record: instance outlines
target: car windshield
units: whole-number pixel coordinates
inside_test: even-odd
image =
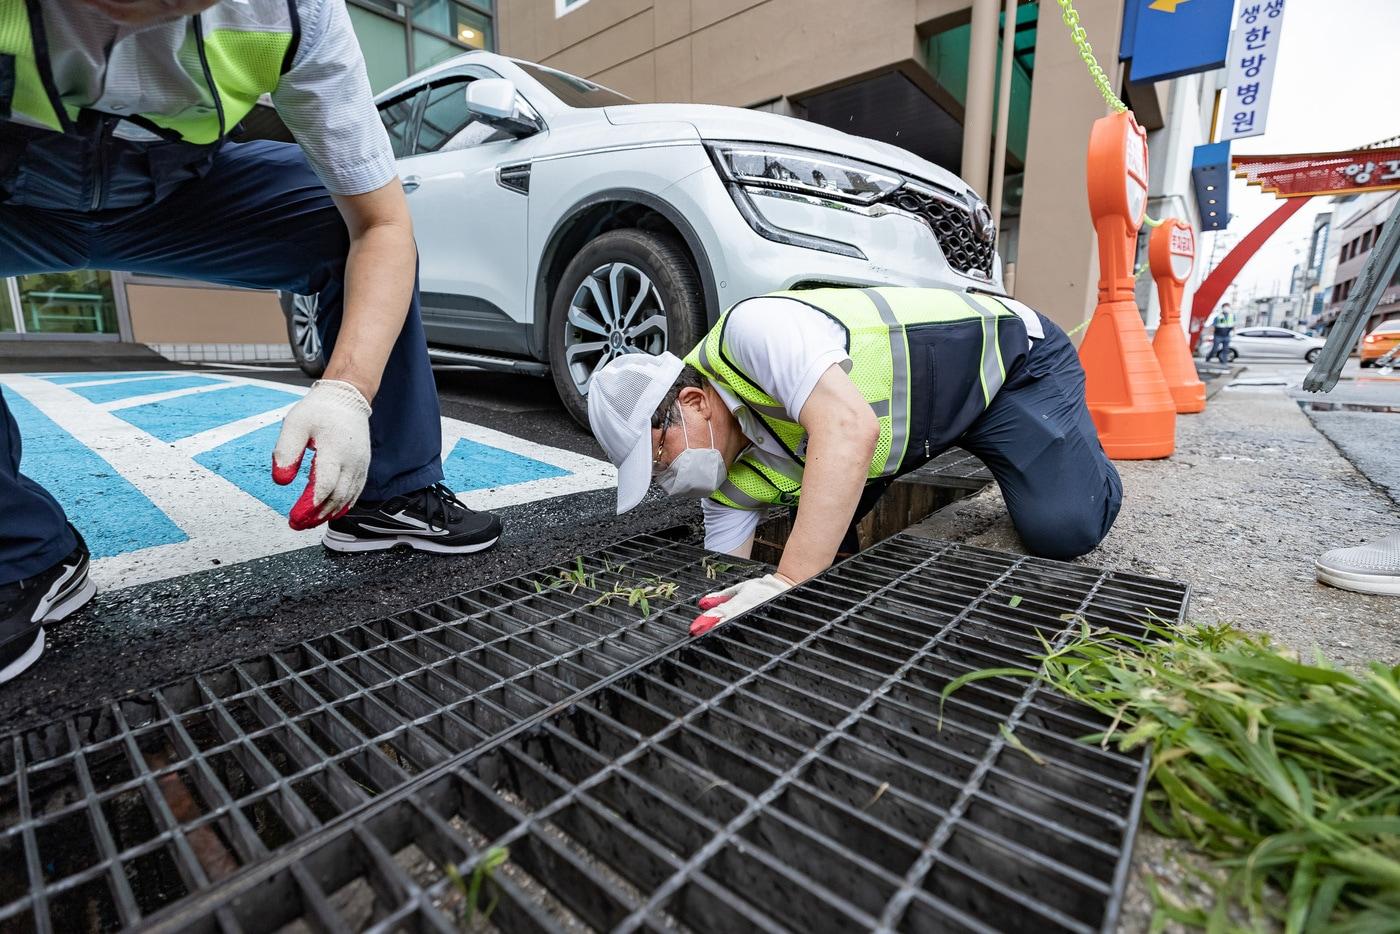
[[[577,108],[595,108],[636,103],[635,101],[613,90],[578,77],[541,66],[524,62],[517,62],[520,68],[542,85],[566,105]]]
[[[1388,333],[1400,331],[1400,320],[1394,320],[1381,323],[1375,329],[1375,333],[1384,332]]]

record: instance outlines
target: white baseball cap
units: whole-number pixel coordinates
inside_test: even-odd
[[[635,507],[645,496],[652,479],[651,417],[683,370],[685,362],[667,351],[657,356],[642,354],[628,354],[615,358],[594,374],[587,395],[588,414],[591,429],[611,461],[618,469],[617,513],[622,514]]]

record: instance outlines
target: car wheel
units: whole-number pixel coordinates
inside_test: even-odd
[[[288,338],[296,363],[305,374],[314,378],[323,376],[326,363],[318,326],[319,294],[301,295],[283,292],[280,299],[287,322]]]
[[[1308,349],[1304,358],[1306,363],[1311,364],[1315,363],[1321,351],[1321,348],[1315,348]]]
[[[1228,363],[1233,363],[1238,358],[1239,354],[1236,350],[1230,348],[1227,352],[1227,359]]]
[[[611,360],[628,353],[659,354],[668,350],[681,355],[689,351],[705,332],[705,303],[697,270],[677,239],[635,228],[605,232],[587,243],[567,266],[550,304],[549,339],[551,368],[556,388],[570,415],[587,427],[586,395],[594,373]]]
[[[1365,359],[1361,359],[1359,362],[1359,368],[1366,368],[1372,366],[1372,361]]]

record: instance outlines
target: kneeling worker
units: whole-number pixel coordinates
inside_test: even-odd
[[[1001,487],[1012,521],[1029,551],[1044,557],[1071,558],[1093,549],[1107,533],[1121,505],[1122,482],[1100,444],[1084,399],[1084,373],[1073,345],[1056,324],[1012,300],[948,289],[830,289],[777,293],[740,302],[727,312],[683,361],[672,354],[619,356],[596,374],[588,395],[590,426],[619,472],[618,513],[641,502],[653,478],[672,496],[703,497],[706,548],[748,558],[763,511],[774,505],[797,506],[795,522],[777,572],[705,597],[691,632],[697,636],[828,568],[857,523],[896,477],[916,469],[955,444],[983,459]]]

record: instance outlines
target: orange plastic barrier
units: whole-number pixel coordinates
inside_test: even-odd
[[[1199,413],[1206,406],[1206,387],[1199,377],[1181,325],[1181,304],[1184,284],[1191,272],[1195,256],[1195,234],[1190,224],[1176,218],[1169,218],[1153,231],[1149,240],[1149,263],[1158,291],[1160,310],[1160,320],[1152,345],[1162,372],[1179,414]]]
[[[1088,163],[1088,202],[1097,234],[1100,271],[1098,303],[1079,351],[1086,374],[1086,399],[1105,451],[1112,459],[1148,459],[1168,456],[1174,452],[1176,407],[1151,347],[1135,301],[1133,267],[1135,239],[1145,213],[1148,184],[1146,134],[1129,111],[1098,119],[1091,130]]]

